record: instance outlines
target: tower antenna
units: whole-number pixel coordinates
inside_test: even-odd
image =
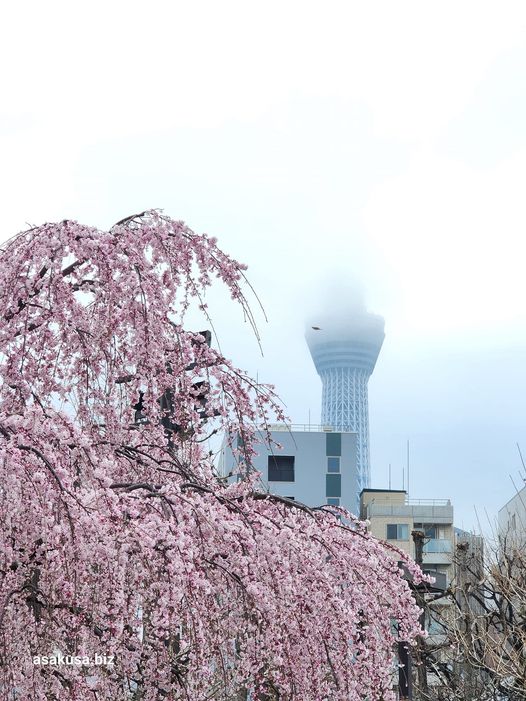
[[[522,454],[520,447],[518,442],[516,443],[519,454],[523,468],[525,471],[526,474],[526,467]]]

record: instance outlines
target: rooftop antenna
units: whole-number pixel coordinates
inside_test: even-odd
[[[389,463],[389,490],[391,490],[391,463]]]
[[[405,470],[406,469],[402,468],[402,490],[405,490]]]
[[[407,441],[407,497],[409,498],[409,451],[409,438]]]
[[[519,454],[523,468],[525,471],[526,474],[526,467],[521,451],[520,447],[518,442],[516,443]],[[524,476],[523,479],[525,479]]]

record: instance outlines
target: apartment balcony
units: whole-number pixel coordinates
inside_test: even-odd
[[[453,543],[448,539],[427,539],[424,541],[423,552],[423,561],[424,565],[429,564],[452,564]]]
[[[452,542],[448,539],[424,539],[423,553],[450,553],[453,551]]]

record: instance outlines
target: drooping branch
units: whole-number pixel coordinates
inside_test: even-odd
[[[192,305],[210,331],[205,295],[214,280],[224,285],[260,338],[245,293],[245,267],[222,252],[215,241],[153,210],[124,218],[108,231],[98,231],[69,220],[34,228],[4,245],[0,273],[3,315],[0,321],[0,624],[0,688],[15,689],[25,698],[89,697],[94,692],[100,701],[136,701],[155,698],[227,701],[248,694],[259,701],[266,696],[285,701],[391,700],[392,649],[397,640],[412,641],[419,632],[418,611],[397,563],[401,558],[418,582],[421,574],[406,556],[373,539],[344,509],[315,508],[262,492],[252,464],[258,427],[285,418],[274,391],[235,367],[217,347],[217,334],[185,328]],[[37,674],[31,657],[54,650],[104,652],[116,656],[113,670],[65,668],[58,677],[47,669]],[[233,480],[219,478],[206,441],[214,433],[243,438],[239,451],[246,469]]]

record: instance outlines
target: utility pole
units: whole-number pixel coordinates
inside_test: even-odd
[[[415,659],[418,684],[418,691],[422,698],[427,698],[428,684],[427,677],[426,654],[426,643],[424,637],[418,636],[416,643]],[[423,552],[425,533],[420,530],[413,530],[411,534],[413,539],[415,550],[415,562],[421,569],[423,564]],[[413,591],[416,603],[421,610],[420,619],[420,624],[423,630],[425,625],[425,613],[426,607],[425,592],[421,585],[413,586]]]
[[[399,679],[398,688],[400,701],[413,701],[413,675],[412,671],[413,661],[407,643],[401,642],[398,645],[399,667]],[[427,672],[425,664],[425,640],[419,636],[415,653],[413,657],[417,668],[418,691],[427,693]],[[425,622],[425,588],[420,585],[415,585],[409,577],[409,583],[417,605],[421,608],[420,623],[423,630]],[[414,543],[416,564],[421,568],[423,564],[423,549],[425,537],[425,532],[418,530],[412,530],[411,535]]]

